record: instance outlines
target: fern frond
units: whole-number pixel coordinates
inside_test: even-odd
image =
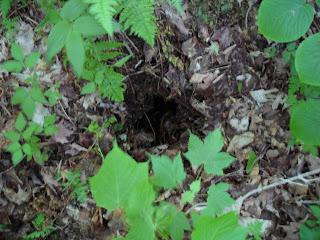
[[[182,0],[167,0],[168,3],[175,7],[177,11],[181,14],[182,14]]]
[[[111,100],[121,102],[125,99],[124,98],[123,94],[125,90],[123,87],[125,84],[120,81],[125,77],[121,74],[114,71],[113,68],[109,68],[105,70],[104,79],[102,85],[99,86],[99,94],[103,94],[103,98],[107,97]]]
[[[109,42],[105,41],[102,41],[94,43],[94,46],[97,51],[110,50],[117,48],[121,46],[124,46],[124,44],[116,42]]]
[[[116,0],[84,0],[85,3],[88,3],[92,5],[89,7],[89,11],[104,28],[111,37],[113,34],[113,24],[112,22],[115,11],[114,6],[118,4]]]
[[[141,0],[137,1],[133,0],[123,0],[122,4],[124,8],[120,15],[120,23],[124,23],[124,30],[131,28],[130,34],[135,34],[140,37],[144,39],[153,47],[154,45],[154,38],[157,28],[155,22],[156,18],[153,15],[154,10],[153,6],[156,2],[149,0]]]
[[[3,17],[3,19],[5,19],[10,8],[12,0],[1,0],[0,5],[0,9],[2,13]]]

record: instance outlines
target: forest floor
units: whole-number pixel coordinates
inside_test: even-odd
[[[226,182],[232,185],[228,192],[235,199],[260,186],[265,186],[320,167],[320,158],[316,158],[297,147],[287,147],[290,140],[290,117],[289,108],[285,103],[288,91],[289,65],[283,61],[281,53],[285,48],[286,44],[276,44],[274,54],[266,53],[265,48],[273,49],[272,43],[258,33],[257,14],[260,0],[249,9],[248,1],[234,2],[229,10],[217,11],[217,1],[185,1],[183,16],[178,15],[168,4],[156,5],[155,15],[158,19],[159,34],[155,38],[154,50],[141,39],[123,34],[115,34],[114,40],[125,43],[134,54],[121,71],[125,78],[126,89],[124,102],[120,104],[99,98],[98,94],[80,95],[84,80],[77,82],[69,65],[63,66],[63,54],[58,54],[53,67],[43,72],[39,79],[45,86],[47,82],[60,83],[61,101],[54,107],[60,131],[45,140],[49,159],[40,165],[25,159],[16,166],[12,167],[11,154],[5,151],[8,143],[2,134],[12,127],[20,108],[9,103],[20,76],[0,70],[0,131],[0,186],[1,192],[0,224],[0,238],[13,240],[22,238],[34,230],[31,222],[40,213],[44,213],[47,219],[54,219],[55,230],[45,239],[111,239],[121,232],[123,224],[96,205],[90,193],[88,199],[81,204],[71,197],[71,191],[61,186],[61,181],[54,180],[58,170],[63,173],[80,169],[82,182],[96,174],[102,162],[101,156],[89,148],[97,142],[105,156],[112,147],[112,141],[115,137],[121,148],[139,162],[148,160],[147,153],[175,156],[179,151],[186,152],[189,131],[203,139],[210,132],[220,126],[226,147],[222,149],[238,159],[224,171],[224,176],[202,175],[201,193],[205,193],[212,184]],[[320,186],[318,182],[310,184],[283,184],[248,197],[243,203],[240,216],[266,220],[268,224],[263,239],[299,239],[300,224],[310,213],[308,206],[317,201],[320,195]],[[35,50],[44,52],[46,35],[40,35],[33,31],[44,17],[38,8],[22,7],[12,14],[19,17],[19,31],[16,37],[24,49]],[[93,133],[85,130],[93,120],[101,125],[113,115],[124,128],[116,131],[111,127],[103,129],[103,137],[97,140]],[[0,34],[0,63],[8,58],[9,46],[4,35]],[[253,150],[258,160],[248,175],[246,170],[249,154]],[[196,178],[195,171],[190,164],[184,163],[188,173],[186,181],[191,182]],[[169,201],[182,197],[181,193],[172,191],[162,196]],[[128,49],[123,46],[122,51],[128,54]]]

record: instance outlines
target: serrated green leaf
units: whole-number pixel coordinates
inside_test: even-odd
[[[320,86],[320,78],[318,74],[320,74],[320,64],[319,66],[320,58],[320,54],[318,50],[320,46],[320,32],[309,37],[300,44],[297,50],[295,62],[295,68],[299,75],[300,81],[304,83],[316,86]]]
[[[288,1],[278,0],[263,0],[260,6],[258,14],[259,32],[264,35],[268,38],[274,41],[281,42],[291,42],[296,40],[306,33],[310,26],[313,19],[313,9],[311,5],[306,3],[306,0],[292,0]]]
[[[33,68],[37,65],[36,64],[42,53],[40,52],[32,52],[34,53],[30,53],[26,58],[24,63],[27,68]]]
[[[58,131],[59,131],[59,128],[54,125],[49,125],[51,126],[46,127],[44,130],[45,135],[48,136],[49,136]]]
[[[185,205],[186,203],[190,203],[194,200],[195,196],[195,195],[196,194],[191,191],[188,191],[184,192],[182,201],[182,205]]]
[[[112,211],[119,206],[123,206],[129,199],[128,198],[132,192],[134,188],[140,184],[148,179],[148,163],[138,163],[120,149],[115,142],[113,149],[109,152],[104,161],[98,173],[93,177],[89,179],[92,194],[98,206],[103,207],[111,211]]]
[[[9,132],[5,132],[4,135],[4,136],[12,142],[18,142],[20,138],[21,137],[19,133],[15,131],[7,131]]]
[[[0,8],[2,12],[3,18],[4,19],[5,19],[10,8],[12,0],[4,0],[6,1],[1,1],[0,4]]]
[[[262,240],[261,235],[262,228],[263,224],[263,221],[255,221],[248,224],[248,229],[253,236],[254,236],[255,240]]]
[[[129,240],[138,240],[136,239],[143,240],[157,240],[155,233],[155,227],[151,217],[147,216],[143,217],[137,217],[134,222],[129,231],[126,235],[126,239]]]
[[[81,75],[83,69],[85,53],[84,54],[84,49],[83,40],[79,32],[72,31],[67,38],[66,43],[66,48],[68,60],[69,60],[72,68],[77,78],[79,79]]]
[[[223,169],[229,166],[235,159],[227,153],[220,152],[223,146],[223,139],[221,134],[220,129],[216,129],[216,130],[208,134],[208,136],[204,139],[204,143],[196,136],[190,132],[190,136],[188,146],[188,152],[184,154],[189,161],[193,164],[197,166],[204,164],[204,169],[207,173],[212,174],[219,175],[223,175]]]
[[[23,49],[18,45],[14,43],[12,43],[11,49],[11,53],[12,57],[20,62],[23,62],[24,58],[24,56]]]
[[[50,89],[48,89],[48,90],[44,92],[44,96],[48,97],[52,95],[53,95],[53,91]]]
[[[113,66],[116,67],[121,67],[134,55],[132,54],[129,55],[123,58],[116,62]]]
[[[55,123],[56,114],[53,114],[44,118],[44,128],[45,128],[50,125]]]
[[[18,87],[15,91],[15,92],[11,100],[11,103],[15,105],[15,104],[19,104],[23,102],[24,102],[25,98],[28,96],[28,92],[23,88],[22,87]]]
[[[201,183],[201,179],[194,181],[190,184],[190,190],[194,193],[198,193],[200,191]]]
[[[17,152],[20,148],[21,150],[21,146],[20,143],[16,142],[12,143],[11,145],[7,146],[9,147],[5,150],[12,153]]]
[[[33,99],[29,96],[27,96],[24,101],[25,102],[22,102],[21,106],[22,110],[26,115],[29,119],[32,119],[32,117],[34,113],[36,106],[36,105]]]
[[[183,240],[184,230],[190,230],[191,232],[191,228],[188,220],[184,212],[178,212],[174,217],[171,222],[169,228],[170,235],[172,239],[173,240]]]
[[[195,229],[191,235],[191,240],[216,240],[214,239],[220,240],[224,239],[241,240],[245,240],[248,233],[247,232],[246,228],[242,227],[238,223],[239,216],[234,212],[230,212],[214,219],[210,217],[204,217],[200,218],[196,225]]]
[[[164,187],[164,189],[176,188],[177,184],[181,185],[186,176],[186,174],[184,170],[182,160],[179,152],[179,154],[174,158],[173,163],[170,158],[164,155],[160,156],[158,156],[150,155],[152,163],[152,168],[155,175],[155,183],[156,185]]]
[[[27,154],[28,156],[31,155],[32,155],[32,150],[31,146],[27,143],[25,143],[22,147],[23,152]]]
[[[82,88],[81,95],[88,94],[89,94],[95,91],[96,90],[96,86],[94,82],[91,82],[87,84]]]
[[[107,33],[106,31],[98,21],[93,17],[89,15],[85,16],[82,16],[77,19],[74,23],[73,25],[74,31],[76,31],[83,35],[84,36],[94,36],[103,35]]]
[[[53,57],[60,51],[65,44],[67,38],[72,29],[71,25],[68,22],[64,21],[59,21],[53,28],[50,32],[48,39],[46,57],[46,59],[49,63]]]
[[[19,150],[14,153],[13,153],[12,157],[13,165],[17,165],[23,158],[23,153],[21,149]]]
[[[62,99],[62,97],[60,93],[58,92],[60,91],[54,91],[54,96],[58,99]]]
[[[209,216],[214,217],[218,214],[222,213],[224,208],[230,206],[235,203],[235,202],[226,191],[229,189],[230,185],[225,183],[219,183],[215,185],[213,185],[210,187],[208,192],[207,207],[202,211],[201,216]]]
[[[19,73],[23,70],[23,66],[22,65],[19,61],[15,60],[11,60],[6,62],[5,62],[1,64],[0,63],[0,68],[4,69],[10,72]]]
[[[66,3],[61,10],[61,17],[66,20],[70,21],[70,22],[74,20],[82,14],[88,6],[84,1],[80,0],[71,0],[67,2]]]
[[[36,87],[33,88],[32,87],[29,93],[31,97],[32,97],[34,101],[39,102],[45,104],[47,103],[46,98],[45,100],[44,94],[43,94],[41,89]]]
[[[291,108],[290,130],[297,138],[302,141],[307,145],[314,146],[320,146],[320,135],[318,134],[320,131],[320,100],[316,99],[309,99],[306,101],[300,101]]]
[[[20,111],[18,115],[18,116],[14,125],[16,129],[20,132],[22,132],[26,125],[26,121],[22,113]]]
[[[36,32],[40,30],[48,24],[55,24],[61,21],[60,12],[54,9],[50,9],[43,20],[40,23],[35,29],[35,33]]]
[[[54,106],[56,103],[57,102],[55,97],[52,95],[50,96],[49,97],[49,102],[51,106]]]
[[[36,123],[34,122],[29,122],[29,125],[26,130],[22,133],[22,137],[26,140],[29,140],[31,138],[32,134],[34,134],[38,128],[40,126]]]

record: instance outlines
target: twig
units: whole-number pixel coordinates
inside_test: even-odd
[[[121,31],[121,33],[124,37],[125,35],[125,37],[131,44],[138,53],[139,51],[139,50],[135,45],[126,34],[124,31]]]
[[[69,116],[68,115],[64,109],[62,105],[60,100],[58,99],[59,104],[61,108],[66,116],[66,117],[74,126],[75,128],[76,126]]]
[[[249,7],[246,13],[245,21],[245,25],[246,29],[248,29],[247,25],[249,12],[250,12],[253,4],[253,0],[252,0],[248,2],[249,6]]]

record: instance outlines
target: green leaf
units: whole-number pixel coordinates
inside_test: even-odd
[[[189,202],[190,203],[194,200],[195,196],[195,195],[196,194],[191,191],[188,191],[184,192],[182,201],[182,205],[184,205]]]
[[[92,194],[98,206],[103,207],[111,211],[115,209],[119,206],[123,206],[129,199],[129,197],[135,187],[139,185],[142,182],[148,180],[148,163],[138,163],[125,153],[114,143],[113,149],[109,152],[104,161],[98,173],[93,177],[89,179]]]
[[[66,3],[61,10],[61,17],[66,20],[70,21],[70,22],[74,20],[78,17],[84,12],[88,5],[89,4],[84,3],[84,1],[80,0],[71,0],[67,2]]]
[[[12,153],[16,152],[21,149],[21,147],[20,143],[16,142],[12,143],[11,146],[10,144],[6,150],[7,151]]]
[[[200,191],[201,183],[201,177],[199,180],[193,181],[190,185],[190,190],[194,193],[198,193]]]
[[[46,98],[45,100],[44,94],[43,94],[41,89],[36,87],[35,87],[31,88],[31,89],[29,93],[31,97],[32,97],[34,101],[39,102],[45,104],[47,103]]]
[[[201,179],[194,181],[190,184],[190,191],[186,191],[183,196],[183,200],[182,201],[183,205],[187,203],[187,202],[191,203],[194,199],[195,198],[195,194],[199,192],[200,191],[201,183]]]
[[[286,47],[289,52],[293,52],[291,51],[295,50],[296,46],[296,42],[294,42],[287,44],[287,46]]]
[[[23,158],[23,153],[21,149],[17,151],[12,155],[12,157],[13,165],[17,165]]]
[[[248,227],[248,229],[253,236],[254,236],[255,240],[262,240],[261,235],[262,228],[263,224],[263,221],[255,221],[250,223],[249,223],[247,227]]]
[[[32,155],[32,149],[30,145],[31,144],[25,143],[22,147],[24,153],[26,153],[28,155]]]
[[[59,131],[59,128],[54,125],[49,125],[51,126],[46,127],[44,130],[45,135],[48,136],[49,136],[58,131]]]
[[[316,216],[316,217],[320,219],[320,207],[316,205],[310,205],[310,208],[312,211]]]
[[[169,228],[170,235],[172,239],[173,240],[183,240],[184,230],[190,230],[191,232],[191,228],[188,220],[184,212],[178,212],[174,217],[171,222]]]
[[[235,159],[227,153],[220,152],[223,146],[223,139],[221,134],[220,129],[216,129],[216,130],[208,134],[208,136],[204,139],[204,143],[196,136],[190,132],[190,136],[188,146],[188,152],[184,154],[187,159],[193,164],[197,166],[204,164],[204,169],[207,173],[212,174],[219,175],[223,175],[223,169],[229,166]]]
[[[50,32],[48,39],[46,57],[46,58],[49,63],[53,57],[60,51],[65,44],[67,38],[72,29],[71,25],[68,22],[64,21],[59,21],[53,28]]]
[[[17,104],[21,104],[25,99],[28,95],[28,92],[23,88],[22,87],[18,87],[15,91],[15,92],[11,100],[11,102],[13,105]]]
[[[290,122],[290,128],[292,132],[299,140],[303,141],[306,145],[315,146],[320,146],[320,134],[318,134],[320,131],[320,100],[316,99],[309,99],[306,101],[300,101],[291,108],[291,113],[292,111]]]
[[[0,68],[4,69],[10,72],[19,73],[23,70],[23,66],[22,65],[19,61],[15,60],[11,60],[6,62],[5,62],[1,64],[0,63]]]
[[[182,161],[180,153],[174,158],[173,163],[170,158],[164,155],[160,156],[156,156],[150,155],[152,163],[152,168],[156,178],[155,182],[156,185],[164,187],[164,189],[176,188],[178,183],[181,187],[181,185],[186,176],[186,174],[184,170]]]
[[[132,54],[129,55],[121,59],[114,64],[112,65],[115,67],[121,67],[134,55]]]
[[[88,94],[89,94],[95,91],[96,90],[96,86],[94,82],[91,82],[87,84],[82,88],[81,95]]]
[[[68,60],[69,60],[72,68],[77,78],[79,79],[81,75],[84,63],[85,53],[84,54],[84,49],[83,40],[81,36],[78,32],[72,31],[69,35],[66,42],[66,48]]]
[[[320,32],[309,37],[300,44],[297,50],[295,64],[296,69],[299,75],[300,81],[307,84],[318,86],[320,86],[320,63],[319,65],[320,59],[320,53],[318,50],[320,46]]]
[[[259,32],[264,35],[271,40],[279,42],[291,42],[296,40],[306,33],[310,26],[312,22],[313,18],[313,9],[311,5],[306,3],[306,0],[292,0],[288,1],[278,0],[263,0],[261,4],[259,9],[258,16]]]
[[[252,151],[249,152],[249,157],[248,162],[246,168],[246,173],[249,174],[251,172],[252,168],[256,162],[255,159],[256,161],[257,157],[256,154]]]
[[[36,64],[42,53],[40,52],[32,52],[34,53],[29,53],[31,54],[27,57],[26,58],[24,63],[27,68],[33,68],[37,65]]]
[[[16,129],[20,132],[22,132],[26,125],[26,121],[22,113],[20,111],[18,115],[18,116],[14,125]]]
[[[285,63],[288,63],[289,62],[291,58],[291,54],[287,51],[283,51],[282,53],[282,57],[283,57]]]
[[[0,8],[2,12],[3,18],[4,19],[5,19],[10,8],[12,0],[2,0],[0,3]]]
[[[318,6],[319,8],[320,6],[320,0],[315,0],[315,1]]]
[[[320,227],[311,229],[304,225],[300,225],[300,240],[315,240],[320,239]]]
[[[102,26],[94,17],[88,15],[86,16],[82,16],[77,19],[74,23],[73,25],[74,31],[78,32],[83,35],[86,36],[95,36],[102,35],[106,34],[106,31]]]
[[[134,222],[129,231],[126,235],[126,240],[157,240],[155,233],[155,227],[151,217],[147,216],[148,217],[143,216],[145,217],[137,217]]]
[[[53,114],[44,118],[44,128],[45,128],[50,125],[55,123],[56,114]]]
[[[55,105],[57,101],[56,100],[56,96],[55,98],[52,94],[50,97],[49,95],[49,102],[51,106],[54,106]]]
[[[238,221],[239,216],[234,212],[230,212],[214,219],[210,217],[201,217],[196,225],[194,230],[191,235],[191,240],[216,240],[224,239],[241,240],[245,240],[247,235],[247,230],[243,227],[239,226]]]
[[[33,99],[29,96],[27,96],[24,101],[21,105],[22,110],[26,115],[29,119],[31,119],[34,113],[36,106],[36,105]]]
[[[55,24],[61,21],[60,12],[54,9],[50,9],[48,13],[47,13],[45,17],[35,29],[35,33],[36,32],[40,30],[48,24]]]
[[[215,185],[213,185],[210,187],[208,192],[207,207],[202,211],[201,216],[209,216],[213,217],[218,214],[222,213],[224,208],[230,206],[235,203],[235,202],[226,191],[229,189],[230,185],[225,183],[219,183]]]
[[[24,56],[23,49],[18,45],[14,43],[12,43],[11,49],[11,53],[12,57],[20,62],[23,62],[24,58]]]
[[[37,123],[33,122],[29,122],[29,125],[27,129],[22,133],[22,137],[26,140],[29,140],[34,133],[35,133],[39,126]]]
[[[18,142],[20,138],[20,134],[15,131],[7,131],[9,132],[5,132],[4,135],[4,136],[12,142]]]

